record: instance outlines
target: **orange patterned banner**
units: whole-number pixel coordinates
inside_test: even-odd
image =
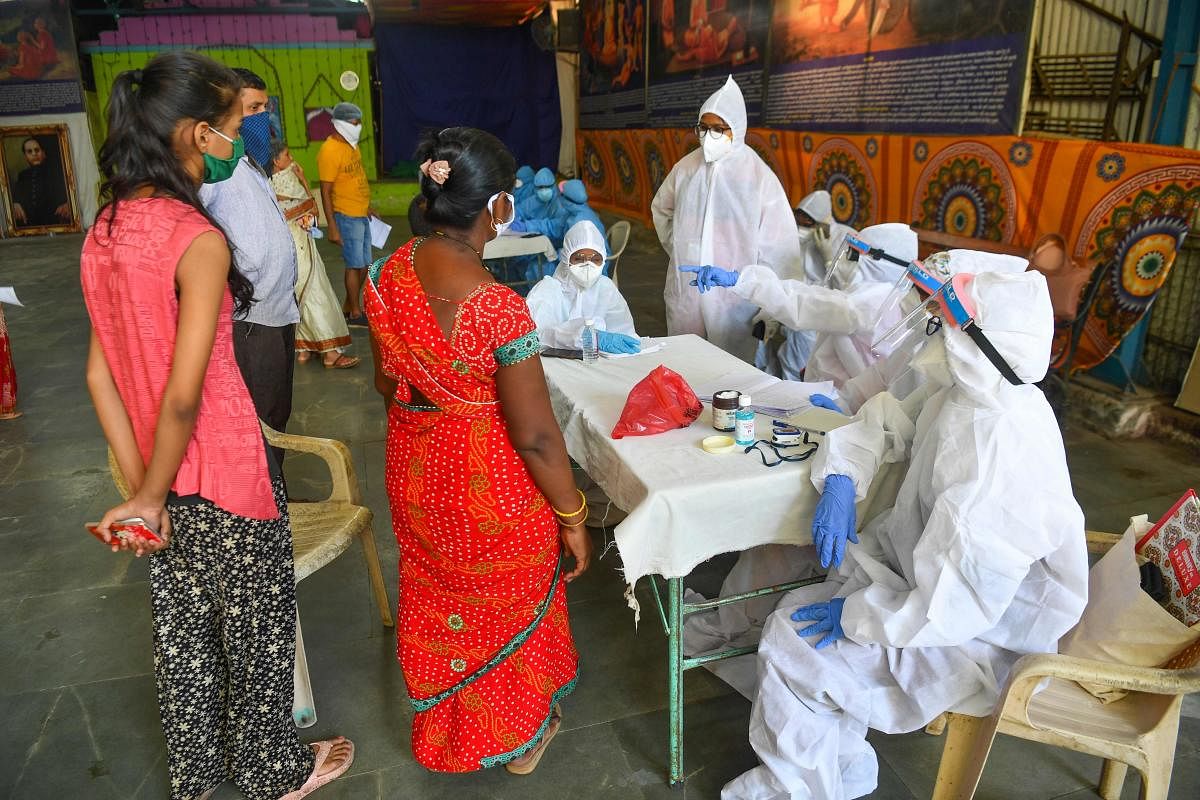
[[[776,172],[794,204],[812,189],[829,190],[837,220],[858,229],[881,222],[902,221],[921,228],[1029,247],[1044,233],[1061,234],[1074,260],[1090,269],[1107,265],[1075,362],[1080,369],[1099,363],[1143,316],[1168,274],[1200,200],[1200,153],[1186,149],[1125,143],[1004,136],[962,138],[901,135],[831,135],[752,128],[746,140]],[[694,135],[686,129],[646,129],[642,130],[587,130],[577,133],[578,160],[593,204],[650,223],[649,202],[673,164],[697,144]],[[1056,349],[1061,360],[1063,341]]]

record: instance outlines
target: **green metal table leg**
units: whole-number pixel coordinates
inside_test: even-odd
[[[683,695],[683,675],[684,671],[682,635],[683,619],[683,578],[669,578],[668,582],[668,662],[670,751],[669,755],[670,786],[681,785],[683,778],[683,714],[684,710]]]

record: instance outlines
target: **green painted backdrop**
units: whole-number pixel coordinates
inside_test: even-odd
[[[371,46],[351,47],[332,47],[291,44],[283,47],[263,47],[195,48],[199,52],[233,67],[247,68],[261,75],[268,86],[268,93],[280,97],[284,134],[293,156],[302,166],[311,185],[317,182],[316,157],[321,141],[308,141],[304,115],[305,109],[323,106],[331,107],[341,101],[353,102],[363,109],[365,130],[373,131],[368,56]],[[87,98],[87,105],[98,146],[105,136],[106,123],[102,110],[106,108],[112,83],[119,72],[143,67],[155,53],[170,48],[92,47],[84,50],[91,57],[97,90],[94,97]],[[368,179],[376,180],[376,145],[373,136],[366,136],[359,142]],[[346,70],[353,70],[360,78],[359,86],[352,92],[344,91],[337,79]]]

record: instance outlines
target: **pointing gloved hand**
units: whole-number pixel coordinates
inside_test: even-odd
[[[810,404],[816,407],[823,408],[844,414],[845,412],[838,406],[834,400],[823,394],[816,393],[809,396]]]
[[[631,336],[619,333],[606,331],[597,331],[598,349],[604,352],[616,354],[632,354],[640,352],[641,343],[639,339]]]
[[[521,220],[518,219],[511,222],[507,229],[509,232],[516,233],[523,233],[528,232],[524,224]]]
[[[731,287],[735,285],[739,277],[739,273],[712,266],[679,266],[678,271],[696,273],[696,279],[691,281],[690,285],[697,286],[702,294],[715,287]]]
[[[825,634],[814,647],[819,650],[845,637],[840,621],[844,604],[846,598],[836,597],[827,602],[817,603],[801,607],[790,616],[793,622],[812,621],[812,624],[802,629],[797,629],[797,635],[803,637]]]
[[[823,568],[839,567],[843,559],[847,540],[857,544],[859,540],[856,533],[855,487],[853,481],[845,475],[836,474],[826,477],[824,489],[814,513],[812,535]]]

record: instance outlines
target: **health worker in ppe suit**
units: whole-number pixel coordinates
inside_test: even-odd
[[[605,229],[600,217],[587,203],[588,197],[585,184],[581,180],[573,179],[564,182],[557,200],[558,212],[554,217],[546,219],[518,220],[509,228],[516,233],[537,233],[547,236],[555,247],[561,249],[567,231],[578,222],[589,221],[604,235]]]
[[[597,330],[600,350],[609,353],[637,353],[641,349],[629,307],[612,280],[601,274],[607,252],[605,238],[591,221],[584,220],[572,226],[566,234],[557,267],[553,275],[544,278],[532,288],[527,298],[530,314],[537,327],[540,342],[546,347],[579,350],[581,333],[587,319],[593,319]]]
[[[532,189],[517,206],[517,220],[548,219],[555,217],[559,212],[558,201],[558,191],[554,172],[543,166],[535,174],[532,179]]]
[[[905,269],[895,261],[906,263],[916,258],[918,241],[915,233],[903,223],[887,223],[868,227],[860,235],[850,234],[839,257],[825,275],[823,286],[802,280],[780,278],[770,269],[751,264],[734,271],[713,267],[680,266],[680,272],[696,273],[692,281],[702,293],[727,290],[761,309],[761,314],[784,325],[790,331],[810,333],[816,341],[803,378],[808,381],[833,381],[843,401],[840,410],[854,411],[868,398],[844,389],[850,380],[887,353],[871,346],[877,336],[896,324],[909,309],[896,304],[883,313],[881,309]],[[861,253],[848,242],[869,246],[869,252]]]
[[[725,785],[721,798],[857,798],[875,790],[879,764],[865,737],[869,729],[895,733],[917,730],[947,710],[980,716],[990,713],[1013,663],[1024,653],[1056,652],[1058,639],[1076,623],[1086,603],[1088,569],[1083,516],[1073,497],[1059,429],[1042,394],[1032,383],[1046,374],[1053,331],[1052,311],[1044,277],[1035,272],[993,272],[984,265],[977,275],[963,271],[919,308],[910,330],[923,342],[912,362],[926,377],[922,403],[901,403],[886,392],[869,400],[851,423],[827,434],[810,473],[822,497],[814,516],[814,535],[857,543],[825,582],[786,594],[765,626],[759,650],[759,686],[751,714],[750,740],[762,764]],[[881,465],[907,457],[909,465],[893,508],[872,520],[855,541],[854,501],[864,499]],[[940,273],[938,262],[954,256],[940,253],[925,262],[924,276]],[[977,261],[988,261],[989,254],[964,253]]]
[[[675,265],[759,264],[785,277],[798,277],[801,264],[799,243],[788,199],[776,175],[744,141],[747,127],[745,102],[733,77],[701,106],[697,131],[701,146],[681,159],[670,171],[654,198],[651,209],[658,236],[669,257],[664,294],[668,335],[694,333],[749,363],[753,363],[757,340],[751,335],[756,307],[731,293],[698,294],[686,284],[690,278],[675,271]]]
[[[535,173],[532,167],[528,165],[523,165],[516,171],[516,179],[513,192],[514,201],[518,208],[525,202],[528,197],[532,196],[534,191],[533,180]]]
[[[830,268],[840,251],[847,236],[857,234],[852,227],[837,222],[832,213],[832,199],[828,191],[817,190],[804,197],[793,211],[804,257],[804,280],[813,285],[824,285]],[[779,375],[790,380],[816,380],[806,372],[808,363],[816,346],[816,335],[813,331],[788,327],[785,333],[785,340],[779,347],[777,353]],[[761,312],[760,318],[771,321],[767,313]]]

